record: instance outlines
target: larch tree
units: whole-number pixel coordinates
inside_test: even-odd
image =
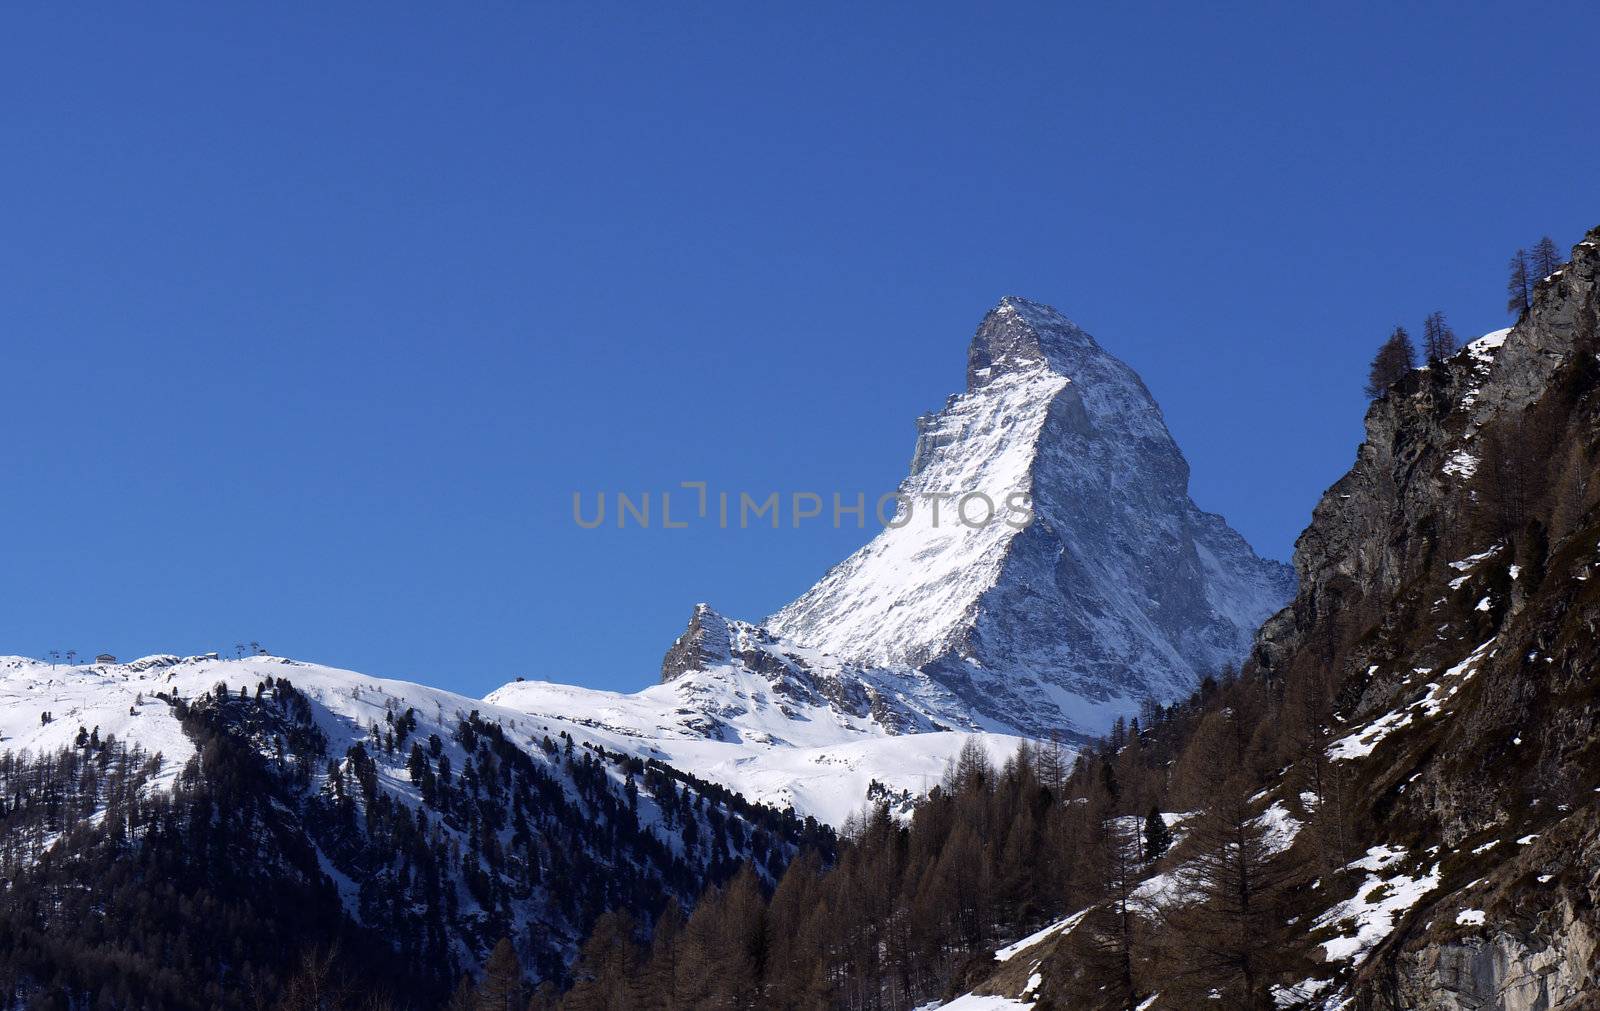
[[[681,906],[676,898],[670,898],[662,912],[657,917],[653,927],[648,958],[638,964],[639,993],[645,1005],[667,1011],[676,1011],[687,1006],[680,991],[678,964],[685,921]]]
[[[988,938],[991,879],[981,840],[973,827],[964,821],[957,824],[934,869],[935,888],[953,935],[967,948],[975,949],[983,945]]]
[[[1068,1007],[1091,1007],[1117,1011],[1133,1011],[1139,1003],[1137,981],[1142,960],[1138,949],[1142,941],[1143,927],[1137,894],[1143,858],[1136,817],[1117,815],[1112,808],[1092,800],[1088,802],[1095,807],[1092,843],[1083,851],[1084,871],[1092,880],[1087,896],[1091,904],[1084,909],[1057,956],[1067,978],[1056,981],[1054,1000]]]
[[[456,988],[447,1002],[443,1007],[443,1011],[477,1011],[477,1004],[478,998],[476,986],[470,974],[463,974]]]
[[[1424,357],[1430,364],[1444,361],[1455,354],[1459,346],[1453,329],[1448,325],[1442,312],[1435,311],[1426,318],[1424,324]]]
[[[987,751],[976,737],[969,737],[963,744],[957,755],[946,770],[944,782],[945,789],[952,794],[958,794],[964,790],[979,789],[992,780],[994,771]]]
[[[1556,244],[1549,236],[1544,236],[1536,244],[1530,254],[1531,277],[1534,283],[1547,277],[1559,269],[1564,261]]]
[[[774,992],[787,995],[794,1005],[808,1010],[826,1008],[830,1000],[826,966],[822,954],[827,948],[827,926],[833,922],[832,909],[823,896],[821,885],[821,861],[815,853],[807,853],[789,866],[773,894],[767,915],[767,982]]]
[[[1039,847],[1039,826],[1030,805],[1021,805],[1010,821],[998,864],[994,885],[996,902],[1004,910],[1006,918],[1012,922],[1032,923],[1037,910],[1037,882],[1035,874]]]
[[[1271,848],[1267,827],[1253,807],[1251,780],[1218,766],[1220,784],[1208,806],[1193,820],[1186,845],[1193,845],[1195,853],[1178,871],[1184,899],[1166,913],[1178,979],[1194,995],[1219,1001],[1209,1006],[1255,1011],[1268,1011],[1275,1006],[1268,988],[1284,964],[1287,942],[1284,912],[1285,866]]]
[[[634,937],[634,921],[625,911],[610,911],[601,915],[581,949],[573,971],[577,981],[569,992],[564,1006],[572,1011],[606,1011],[613,1008],[639,1005],[643,980],[638,979],[639,950]]]
[[[1342,763],[1329,762],[1325,767],[1317,793],[1310,826],[1310,837],[1322,876],[1331,880],[1347,877],[1351,863],[1358,854],[1356,824],[1358,790],[1352,772]]]
[[[1134,893],[1139,882],[1142,851],[1136,827],[1137,819],[1130,816],[1112,816],[1101,823],[1101,839],[1104,897],[1089,913],[1080,927],[1091,940],[1102,968],[1100,975],[1107,992],[1117,1007],[1133,1011],[1138,1001],[1134,971],[1137,921]]]
[[[1369,398],[1376,399],[1383,396],[1389,388],[1416,367],[1415,352],[1405,327],[1397,326],[1391,335],[1380,347],[1371,364],[1365,392]]]
[[[1060,795],[1062,784],[1068,771],[1068,763],[1067,754],[1062,746],[1060,730],[1052,730],[1047,741],[1040,745],[1035,755],[1038,777],[1044,786],[1056,796]]]
[[[1535,279],[1530,256],[1526,249],[1518,249],[1508,263],[1507,299],[1507,312],[1519,316],[1531,307],[1532,290]]]
[[[477,1011],[521,1011],[525,999],[523,976],[519,959],[511,940],[503,937],[496,945],[485,965],[483,981],[477,989]]]

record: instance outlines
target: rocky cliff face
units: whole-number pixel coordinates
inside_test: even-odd
[[[1576,352],[1594,339],[1595,239],[1593,234],[1574,249],[1573,261],[1538,286],[1535,307],[1515,328],[1488,334],[1448,362],[1414,372],[1368,411],[1365,437],[1352,470],[1325,494],[1295,548],[1299,588],[1289,625],[1300,639],[1329,625],[1360,625],[1343,610],[1365,599],[1380,608],[1395,598],[1406,580],[1440,572],[1439,551],[1470,543],[1485,523],[1523,522],[1537,517],[1518,515],[1503,519],[1486,515],[1496,509],[1527,513],[1533,475],[1510,472],[1527,468],[1513,460],[1491,459],[1489,472],[1480,473],[1486,453],[1504,458],[1525,434],[1529,409],[1549,397],[1558,374],[1566,370],[1569,384],[1589,368]],[[1583,451],[1583,432],[1566,439],[1545,438],[1570,454]],[[1284,638],[1287,627],[1280,621],[1264,639],[1269,645]],[[1579,504],[1569,497],[1549,506],[1568,512]]]
[[[1582,1001],[1595,997],[1593,968],[1600,957],[1593,925],[1585,920],[1564,900],[1539,932],[1531,934],[1497,928],[1486,932],[1487,936],[1472,936],[1445,943],[1422,944],[1396,958],[1390,999],[1397,1007],[1465,1011],[1494,1008],[1510,1011],[1545,1011],[1583,1007]]]
[[[910,473],[899,489],[904,512],[893,524],[766,623],[778,635],[860,665],[920,668],[955,694],[979,720],[1035,735],[1099,733],[1146,698],[1169,700],[1186,695],[1203,676],[1242,659],[1256,627],[1289,598],[1292,575],[1287,566],[1262,559],[1219,517],[1201,512],[1188,497],[1188,467],[1150,394],[1133,370],[1100,347],[1091,336],[1048,306],[1009,296],[985,317],[969,350],[968,387],[937,414],[922,418]],[[1025,501],[1031,524],[1013,510]]]
[[[1341,690],[1332,760],[1352,783],[1375,844],[1400,846],[1434,868],[1438,883],[1400,914],[1343,985],[1362,1008],[1572,1008],[1593,1006],[1600,984],[1595,955],[1600,891],[1600,675],[1595,637],[1600,628],[1600,448],[1600,233],[1598,228],[1573,250],[1570,263],[1539,285],[1533,309],[1512,329],[1488,335],[1451,360],[1413,373],[1372,406],[1355,466],[1324,497],[1295,550],[1300,588],[1294,605],[1268,623],[1258,641],[1253,662],[1266,677],[1303,681],[1322,669]],[[1321,933],[1310,933],[1310,951],[1325,943]]]

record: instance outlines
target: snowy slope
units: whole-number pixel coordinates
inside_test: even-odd
[[[868,786],[875,780],[890,794],[919,794],[935,783],[968,737],[976,732],[998,764],[1014,751],[1022,738],[996,732],[930,675],[909,666],[881,668],[848,663],[779,638],[762,627],[726,618],[699,604],[686,631],[667,653],[662,682],[630,695],[538,681],[515,681],[489,694],[486,700],[603,743],[607,748],[658,759],[734,789],[751,800],[786,807],[836,826],[866,805]]]
[[[981,595],[999,580],[1010,546],[1022,531],[1004,519],[1007,496],[1031,493],[1039,442],[1053,401],[1069,384],[1067,377],[1041,367],[1002,374],[980,389],[955,397],[942,413],[922,420],[914,470],[898,490],[910,501],[903,526],[889,528],[825,576],[817,585],[766,623],[775,633],[852,660],[873,665],[921,665],[957,646]],[[983,526],[964,526],[958,514],[959,502],[945,501],[934,511],[934,494],[983,494],[1001,514]],[[967,515],[977,524],[989,510],[983,499],[973,498],[967,504]]]
[[[159,692],[194,699],[221,682],[235,688],[269,678],[286,678],[315,702],[319,726],[340,749],[398,708],[415,707],[420,718],[447,730],[450,723],[474,710],[530,736],[534,727],[525,714],[438,689],[267,655],[228,661],[211,654],[184,658],[161,654],[123,664],[55,665],[23,657],[0,657],[0,749],[38,752],[71,745],[80,726],[142,745],[148,752],[160,752],[171,766],[181,766],[194,752],[170,707],[154,697]],[[54,717],[48,724],[40,722],[43,711]]]
[[[0,657],[0,750],[42,752],[73,745],[80,728],[140,745],[149,753],[161,753],[166,763],[163,775],[170,779],[195,752],[171,707],[156,697],[158,693],[193,701],[223,683],[233,691],[269,679],[286,678],[311,701],[316,725],[329,739],[330,754],[342,754],[349,745],[368,739],[372,725],[385,726],[392,716],[415,709],[420,739],[433,732],[448,742],[457,723],[472,713],[503,726],[510,742],[532,755],[541,755],[543,740],[566,730],[578,744],[630,744],[615,751],[663,759],[666,754],[641,745],[638,736],[606,728],[602,719],[571,704],[563,706],[569,716],[563,719],[535,717],[521,710],[417,684],[278,657],[222,659],[212,654],[192,657],[154,656],[124,664],[60,666],[21,657]],[[417,792],[406,773],[403,754],[385,764],[380,757],[380,777],[402,795],[414,798]],[[47,724],[40,719],[46,711],[53,717]]]
[[[969,736],[978,736],[998,764],[1016,750],[1021,737],[948,728],[925,714],[938,702],[950,706],[952,701],[924,676],[910,669],[896,674],[838,666],[822,656],[809,655],[813,668],[798,665],[762,673],[730,657],[629,695],[538,681],[516,681],[489,694],[485,701],[529,715],[542,725],[558,726],[624,753],[653,757],[734,789],[753,801],[773,804],[836,826],[866,805],[868,785],[875,780],[890,792],[920,794],[936,782]]]

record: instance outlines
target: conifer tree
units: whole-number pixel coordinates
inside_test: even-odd
[[[1253,808],[1251,780],[1216,763],[1219,786],[1205,809],[1194,820],[1189,837],[1197,852],[1179,871],[1186,902],[1166,912],[1174,963],[1178,966],[1179,985],[1197,999],[1220,993],[1223,1007],[1267,1011],[1275,1006],[1268,989],[1285,958],[1284,868],[1268,844],[1266,827]]]
[[[477,989],[477,1011],[521,1011],[525,997],[521,965],[511,939],[503,937],[496,945],[485,965],[483,981]]]
[[[997,904],[1003,908],[1006,919],[1012,922],[1030,923],[1036,908],[1038,883],[1037,878],[1038,826],[1031,805],[1022,805],[1019,811],[1005,820],[1009,825],[1005,842],[1002,848],[994,883]]]
[[[649,957],[639,965],[639,992],[642,1004],[668,1011],[675,1011],[686,1006],[680,991],[678,961],[683,942],[682,938],[685,922],[680,903],[673,897],[657,918],[653,927]]]
[[[1134,829],[1137,818],[1114,816],[1102,820],[1100,835],[1100,856],[1104,897],[1089,913],[1080,927],[1089,948],[1087,961],[1114,1007],[1133,1011],[1137,1003],[1134,966],[1135,933],[1138,925],[1134,905],[1134,891],[1137,886],[1141,851],[1138,836]]]
[[[1171,833],[1156,806],[1152,805],[1145,819],[1143,829],[1143,857],[1146,862],[1153,862],[1160,859],[1171,846],[1172,838]]]
[[[1324,877],[1332,878],[1347,875],[1349,864],[1360,852],[1356,845],[1354,785],[1347,771],[1338,763],[1329,763],[1322,779],[1311,821],[1311,835]]]
[[[1380,348],[1370,367],[1366,393],[1369,398],[1376,399],[1383,396],[1391,386],[1415,368],[1415,354],[1409,335],[1403,327],[1397,326],[1394,331]]]
[[[1155,798],[1151,796],[1146,788],[1145,750],[1141,736],[1137,731],[1138,722],[1134,720],[1123,746],[1117,756],[1115,772],[1115,778],[1120,788],[1120,811],[1136,813]]]
[[[1431,364],[1441,362],[1453,356],[1458,349],[1458,343],[1454,332],[1449,326],[1442,312],[1436,311],[1425,318],[1423,348],[1425,359]]]
[[[946,773],[944,786],[947,790],[954,794],[965,790],[983,786],[992,779],[993,769],[986,750],[976,737],[968,736]]]
[[[933,891],[938,907],[946,911],[952,932],[962,945],[973,951],[983,945],[988,936],[990,888],[991,883],[988,863],[985,859],[977,828],[964,819],[957,823],[933,871]]]
[[[478,1003],[477,988],[470,974],[464,974],[443,1010],[445,1011],[477,1011]]]
[[[1052,730],[1048,740],[1037,749],[1034,754],[1038,780],[1054,794],[1058,796],[1067,773],[1067,759],[1061,743],[1060,731]]]
[[[768,983],[774,993],[787,995],[796,1007],[821,1008],[828,1006],[829,989],[824,956],[824,940],[835,920],[831,906],[823,896],[820,883],[820,861],[815,853],[809,853],[791,865],[782,878],[771,900],[767,916]]]
[[[1117,778],[1115,766],[1109,756],[1102,758],[1100,764],[1102,789],[1113,804],[1117,803],[1121,796],[1121,785]]]
[[[1530,257],[1526,249],[1518,249],[1509,262],[1508,266],[1509,274],[1507,285],[1507,312],[1520,316],[1530,308],[1533,287],[1535,279]]]
[[[1531,279],[1536,283],[1558,270],[1563,262],[1558,248],[1553,240],[1548,236],[1543,236],[1534,247],[1530,255]]]
[[[759,880],[752,866],[746,862],[730,883],[723,897],[723,928],[720,934],[719,964],[735,1006],[752,1006],[756,999],[766,970],[767,955],[766,906]]]
[[[633,988],[643,981],[636,979],[639,958],[634,936],[634,923],[625,911],[612,911],[601,915],[581,949],[573,970],[576,980],[563,1006],[574,1011],[608,1011],[613,1008],[636,1006],[639,1002]]]

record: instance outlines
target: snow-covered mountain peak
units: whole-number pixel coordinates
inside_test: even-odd
[[[1077,736],[1095,733],[1148,696],[1166,700],[1186,694],[1201,677],[1243,657],[1255,628],[1290,597],[1293,576],[1283,564],[1261,559],[1218,517],[1202,513],[1188,497],[1188,466],[1166,426],[1159,407],[1137,374],[1079,327],[1048,306],[1009,295],[983,318],[969,350],[968,388],[938,413],[921,418],[910,473],[900,487],[903,515],[766,624],[772,633],[850,663],[925,670],[994,725],[1037,734],[1058,730]]]

